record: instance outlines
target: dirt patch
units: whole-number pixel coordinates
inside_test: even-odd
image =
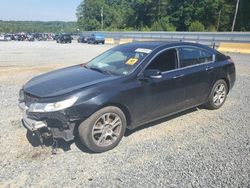
[[[28,80],[32,78],[33,76],[41,74],[47,72],[57,69],[65,67],[65,66],[58,64],[51,64],[53,65],[35,66],[2,66],[0,70],[0,83],[19,84],[23,84]]]

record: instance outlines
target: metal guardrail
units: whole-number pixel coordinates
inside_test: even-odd
[[[82,33],[83,35],[88,36],[92,33],[102,33],[104,34],[106,38],[114,38],[114,40],[119,40],[123,38],[131,38],[136,41],[137,40],[152,40],[169,41],[174,42],[181,41],[196,42],[208,45],[212,45],[215,44],[217,45],[222,42],[226,42],[235,43],[233,42],[242,43],[250,43],[250,32],[103,32],[99,31],[93,32],[88,31]]]

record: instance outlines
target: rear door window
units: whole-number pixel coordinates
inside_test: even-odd
[[[186,67],[195,65],[200,64],[207,63],[213,61],[213,57],[212,53],[210,53],[202,49],[189,47],[184,47],[182,48],[181,49],[181,67]]]

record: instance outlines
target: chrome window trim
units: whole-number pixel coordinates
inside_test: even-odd
[[[214,63],[214,61],[210,61],[210,62],[199,64],[197,64],[190,66],[180,68],[168,71],[162,72],[162,74],[165,74],[171,72],[182,70],[196,67],[203,65],[203,66],[206,65]]]
[[[169,50],[174,49],[177,51],[178,61],[178,68],[176,69],[171,70],[162,72],[162,74],[170,73],[172,72],[186,69],[196,67],[196,66],[207,65],[215,62],[215,55],[213,52],[212,54],[213,58],[212,61],[204,63],[198,64],[193,65],[185,67],[180,67],[181,63],[180,65],[180,59],[179,48],[186,47],[194,48],[202,50],[207,52],[211,54],[212,53],[208,51],[208,50],[195,46],[189,45],[185,45],[183,46],[179,45],[177,46],[169,47],[162,50],[155,54],[149,61],[145,66],[139,73],[138,76],[142,74],[148,66],[157,56],[165,51]]]

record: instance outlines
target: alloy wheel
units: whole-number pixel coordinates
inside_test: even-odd
[[[110,145],[114,143],[118,138],[121,133],[122,127],[122,123],[121,119],[117,114],[113,113],[105,113],[100,117],[98,118],[93,127],[92,132],[92,137],[96,145],[100,146],[101,147],[105,147]]]
[[[214,91],[213,100],[213,101],[216,106],[220,106],[225,100],[226,96],[226,88],[224,84],[222,83],[221,83],[217,85]]]

